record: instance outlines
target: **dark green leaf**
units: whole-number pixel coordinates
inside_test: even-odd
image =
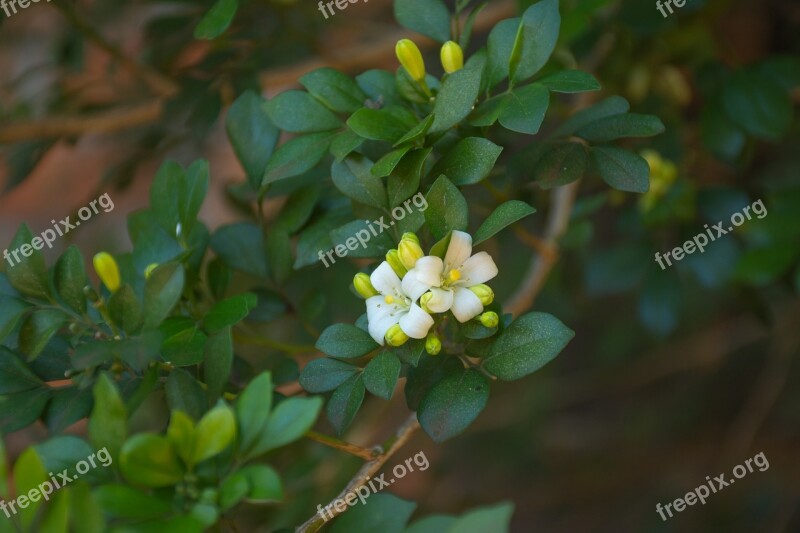
[[[603,180],[613,188],[627,192],[646,193],[649,189],[649,176],[650,170],[648,162],[636,153],[613,147],[593,147],[591,151],[595,164]]]
[[[20,331],[19,340],[19,348],[22,353],[28,356],[29,360],[35,359],[42,351],[50,340],[57,332],[65,322],[67,317],[61,311],[45,309],[40,309],[32,313],[23,323]]]
[[[466,68],[455,72],[446,77],[439,92],[436,97],[433,110],[434,120],[429,133],[442,132],[456,125],[470,114],[478,96],[481,82],[481,71]]]
[[[264,430],[271,410],[273,394],[272,378],[270,372],[265,372],[254,378],[237,399],[235,409],[239,431],[239,449],[245,453],[249,451],[257,441]]]
[[[324,353],[334,357],[343,358],[354,358],[362,356],[379,347],[370,336],[369,334],[354,326],[347,324],[334,324],[323,331],[316,343],[316,348]]]
[[[31,306],[19,299],[8,296],[0,296],[0,344],[7,337],[8,337]]]
[[[303,174],[317,165],[327,152],[333,137],[330,132],[319,132],[295,137],[282,145],[274,152],[267,165],[261,184],[260,192],[264,192],[267,185],[273,182]]]
[[[276,222],[277,228],[285,231],[291,235],[298,231],[309,219],[319,198],[320,191],[318,187],[302,187],[291,194],[278,215]]]
[[[352,219],[352,215],[349,208],[330,211],[318,219],[301,233],[296,248],[296,259],[293,267],[297,269],[320,262],[319,251],[325,252],[331,249],[332,245],[330,235],[331,227],[335,228],[346,223]]]
[[[136,333],[141,328],[143,321],[142,307],[138,300],[132,287],[126,283],[109,298],[108,306],[109,314],[114,323],[120,327],[128,334]]]
[[[557,72],[538,81],[552,92],[567,93],[576,93],[592,91],[597,91],[601,89],[599,82],[591,74],[578,70],[566,70]]]
[[[474,370],[461,368],[448,374],[431,388],[422,400],[417,414],[420,424],[427,434],[436,442],[441,442],[462,432],[474,421],[486,405],[489,395],[489,385],[485,376]]]
[[[433,114],[429,115],[414,127],[396,142],[394,146],[398,146],[405,143],[415,143],[424,139],[425,136],[433,123],[435,118]]]
[[[101,507],[104,513],[111,517],[123,519],[147,519],[161,517],[173,511],[172,503],[150,495],[133,488],[123,485],[104,485],[93,491],[92,496]]]
[[[48,278],[44,258],[41,252],[41,247],[35,250],[32,245],[33,236],[28,227],[23,222],[8,248],[10,256],[6,260],[10,262],[10,258],[14,258],[15,262],[13,266],[7,268],[5,273],[11,286],[24,295],[45,299],[48,295]]]
[[[378,109],[362,108],[355,112],[347,121],[347,125],[357,134],[366,139],[393,143],[405,135],[410,126],[389,108]]]
[[[364,371],[363,378],[364,384],[367,390],[371,393],[387,400],[391,399],[395,387],[401,370],[401,362],[392,352],[384,351],[379,354],[368,363]]]
[[[542,0],[527,8],[522,17],[521,23],[510,62],[510,77],[516,83],[526,80],[536,74],[546,63],[553,51],[557,42],[560,25],[559,4],[558,0]]]
[[[626,137],[649,137],[657,135],[664,131],[664,125],[657,117],[650,115],[642,115],[627,113],[600,119],[578,130],[575,134],[593,143],[602,143]]]
[[[83,390],[77,387],[63,387],[53,391],[52,396],[43,415],[43,419],[48,429],[51,434],[57,434],[63,432],[66,428],[87,417],[91,411],[93,403],[92,395],[91,391],[87,389]]]
[[[501,503],[493,506],[476,509],[466,513],[449,526],[448,532],[457,533],[483,533],[489,531],[503,532],[509,530],[514,507],[513,503]]]
[[[205,347],[203,371],[204,373],[204,379],[207,385],[207,392],[210,402],[216,401],[224,392],[229,380],[233,363],[233,343],[230,328],[225,328],[209,336],[208,340]]]
[[[180,368],[175,368],[170,373],[165,387],[167,399],[171,410],[182,410],[196,420],[199,419],[206,410],[206,393],[196,379],[186,371]]]
[[[311,361],[302,371],[299,381],[301,386],[307,391],[313,393],[321,393],[336,389],[340,385],[358,371],[358,367],[352,365],[344,362],[329,358],[322,358]]]
[[[461,140],[452,148],[446,154],[442,159],[438,161],[431,171],[433,175],[445,175],[454,185],[465,185],[477,183],[489,176],[492,169],[503,148],[484,138],[478,137],[468,137]]]
[[[0,395],[12,394],[18,392],[34,389],[43,386],[43,382],[11,351],[4,346],[0,346]]]
[[[433,149],[429,147],[418,150],[414,150],[405,155],[399,163],[394,169],[387,180],[387,193],[390,206],[398,206],[405,200],[418,191],[421,177],[426,160]]]
[[[331,130],[339,128],[342,124],[336,116],[311,95],[303,91],[289,90],[280,94],[265,104],[265,109],[273,123],[281,129],[289,132],[300,133],[311,133]]]
[[[426,196],[429,207],[424,213],[426,221],[434,237],[440,239],[453,230],[466,230],[468,222],[468,208],[466,200],[459,190],[444,176],[440,176],[434,183]]]
[[[384,105],[390,105],[395,103],[399,100],[399,96],[396,84],[395,75],[387,71],[376,69],[371,69],[355,77],[358,85],[368,96],[374,103],[380,102]]]
[[[182,265],[178,263],[169,263],[157,267],[146,281],[144,289],[144,327],[150,329],[158,326],[171,312],[180,299],[184,286],[184,270]]]
[[[382,181],[376,178],[370,171],[373,164],[369,159],[360,155],[350,155],[342,162],[336,162],[332,165],[331,174],[334,185],[346,196],[358,202],[374,207],[382,208],[386,207],[387,201],[386,191]]]
[[[326,411],[328,419],[338,435],[341,435],[348,428],[358,411],[364,399],[365,391],[362,374],[360,373],[351,377],[336,389],[328,402]]]
[[[588,160],[588,152],[586,146],[580,143],[572,142],[564,142],[560,143],[547,144],[544,155],[536,162],[533,171],[533,179],[545,190],[571,183],[584,176]]]
[[[501,379],[508,381],[515,380],[535,372],[557,356],[574,336],[574,332],[568,328],[556,318],[549,314],[536,312],[523,315],[510,324],[500,335],[494,344],[489,355],[484,361],[483,365],[486,370]]]
[[[336,161],[341,161],[360,146],[364,143],[365,139],[353,131],[349,127],[334,136],[330,146],[330,151]]]
[[[568,119],[558,128],[553,133],[551,137],[560,137],[572,135],[578,130],[598,120],[611,116],[626,113],[630,107],[629,103],[624,98],[617,96],[612,96],[576,113]]]
[[[252,91],[246,91],[231,105],[226,118],[226,129],[228,138],[253,190],[258,190],[268,162],[279,140],[280,130],[272,123],[263,107],[265,102],[263,98]]]
[[[352,113],[364,106],[367,96],[350,77],[332,68],[319,68],[301,77],[299,81],[310,93],[334,111],[344,113]]]
[[[202,362],[204,355],[207,338],[207,335],[196,326],[193,321],[188,321],[187,327],[178,330],[174,332],[165,332],[165,339],[162,346],[161,354],[164,359],[176,366],[190,366]],[[166,325],[170,319],[163,324]]]
[[[772,140],[779,139],[788,132],[791,126],[794,114],[792,102],[788,92],[768,78],[761,76],[749,69],[745,69],[738,72],[726,83],[722,97],[725,110],[732,121],[749,133],[757,137]]]
[[[363,220],[357,220],[330,231],[331,247],[334,251],[338,250],[342,256],[357,258],[374,258],[383,256],[396,245],[388,233],[378,233],[376,237],[369,231],[370,223]],[[378,223],[370,226],[377,230]],[[339,255],[334,253],[334,258]],[[327,258],[326,263],[331,259]]]
[[[491,88],[509,75],[509,67],[512,51],[514,48],[521,22],[521,18],[513,18],[500,21],[492,29],[489,35],[487,45],[488,52],[485,83],[487,88]]]
[[[38,388],[19,392],[8,395],[0,396],[0,435],[5,435],[17,431],[34,423],[44,411],[51,394],[49,388]]]
[[[212,40],[224,33],[231,23],[238,9],[238,0],[218,0],[205,15],[195,29],[194,34],[194,38],[199,39]]]
[[[288,233],[280,228],[276,228],[271,231],[266,240],[265,245],[265,249],[271,272],[273,278],[280,286],[286,281],[292,272],[292,252],[291,241]]]
[[[251,293],[244,293],[216,303],[206,315],[203,322],[204,329],[210,334],[215,333],[227,327],[232,326],[243,320],[257,304],[257,297]]]
[[[402,533],[416,506],[413,502],[403,500],[389,493],[372,494],[365,504],[355,505],[345,513],[336,519],[330,529],[330,533],[376,532],[385,533]]]
[[[372,167],[371,174],[376,177],[384,177],[390,175],[399,162],[403,157],[412,147],[409,143],[403,147],[392,150],[379,159]]]
[[[441,43],[450,39],[450,12],[442,0],[394,0],[394,14],[395,18],[401,26],[431,38]]]
[[[284,446],[301,438],[305,433],[311,429],[316,421],[322,406],[322,397],[309,397],[307,398],[289,398],[281,402],[270,414],[264,430],[259,437],[252,453],[253,457],[271,450]]]
[[[223,258],[229,267],[260,277],[266,277],[268,273],[266,257],[266,252],[264,248],[262,231],[256,224],[248,223],[239,223],[220,227],[211,238],[211,247],[219,256]]]
[[[499,115],[500,124],[510,130],[531,135],[538,133],[549,105],[549,92],[546,87],[538,83],[534,83],[523,87],[516,88],[509,94]]]
[[[525,202],[515,200],[511,200],[504,203],[497,207],[489,217],[484,222],[475,234],[473,240],[473,246],[478,244],[486,240],[494,235],[504,228],[536,212],[536,210]]]
[[[71,245],[56,263],[54,280],[56,291],[66,305],[78,313],[83,314],[86,310],[86,297],[84,296],[83,289],[88,283],[88,279],[85,268],[84,259],[79,249],[75,245]]]

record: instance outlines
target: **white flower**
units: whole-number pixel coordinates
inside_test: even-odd
[[[485,251],[472,255],[472,239],[469,234],[459,231],[453,231],[444,261],[437,256],[426,256],[419,259],[403,280],[403,289],[408,293],[423,293],[430,288],[432,295],[426,305],[431,312],[442,313],[450,310],[459,322],[465,322],[483,313],[483,305],[478,297],[468,288],[484,283],[497,275],[498,270],[492,258]]]
[[[371,284],[381,295],[371,297],[366,300],[368,319],[368,330],[373,339],[380,344],[384,345],[386,332],[397,323],[404,333],[410,338],[419,339],[425,338],[434,321],[432,317],[414,302],[428,289],[409,291],[404,290],[400,279],[388,263],[384,260],[376,269],[370,277]]]

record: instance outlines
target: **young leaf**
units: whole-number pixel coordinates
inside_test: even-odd
[[[442,43],[450,39],[450,12],[442,0],[395,0],[394,5],[394,14],[395,18],[401,26],[431,38]]]
[[[473,238],[473,246],[477,245],[491,237],[504,228],[536,212],[534,208],[524,202],[516,200],[512,200],[504,203],[497,207],[478,229]]]
[[[427,434],[436,442],[441,442],[462,432],[474,421],[486,405],[489,395],[489,385],[486,377],[475,370],[460,368],[448,374],[431,388],[422,400],[418,412],[418,417],[420,424]]]
[[[424,213],[425,219],[434,237],[440,239],[453,230],[466,230],[468,222],[468,208],[466,200],[458,189],[444,176],[440,176],[433,184],[426,196],[429,207]]]
[[[270,414],[265,427],[258,439],[250,456],[256,456],[277,448],[284,446],[301,438],[305,433],[311,429],[316,421],[322,406],[322,397],[309,397],[307,398],[289,398],[281,402]]]
[[[401,362],[392,352],[384,351],[379,354],[368,363],[364,371],[363,378],[365,387],[370,393],[387,400],[391,399],[396,384],[401,370]]]
[[[280,94],[265,104],[265,109],[273,123],[281,129],[289,132],[300,133],[309,133],[325,131],[336,129],[342,126],[341,121],[330,111],[311,95],[304,91],[290,90]]]
[[[217,303],[206,315],[203,321],[203,328],[210,334],[215,333],[227,327],[232,326],[242,321],[257,304],[257,298],[255,294],[249,293],[243,293]]]
[[[199,39],[212,40],[224,33],[231,23],[238,9],[238,0],[218,0],[205,15],[195,29],[194,34],[194,38]]]
[[[646,160],[637,154],[629,151],[613,147],[593,147],[591,151],[595,164],[603,180],[613,188],[627,192],[646,193],[649,189],[649,182],[648,178],[650,170],[649,165]]]
[[[307,391],[313,393],[318,393],[327,392],[335,389],[359,370],[356,366],[335,359],[327,358],[320,358],[312,361],[304,368],[300,376],[299,381],[300,385]]]
[[[317,349],[333,357],[344,358],[356,358],[364,355],[379,347],[367,332],[349,324],[334,324],[325,329],[320,336],[315,345]]]
[[[549,314],[536,312],[523,315],[510,324],[500,335],[492,347],[488,356],[484,359],[483,366],[487,371],[503,380],[510,381],[518,379],[534,372],[556,357],[574,336],[574,332],[568,328],[556,318]]]
[[[226,130],[228,138],[253,190],[258,190],[269,159],[279,139],[280,131],[271,121],[263,107],[265,100],[254,92],[249,90],[244,93],[233,103],[228,111],[226,119]]]
[[[431,171],[433,175],[445,175],[454,185],[465,185],[477,183],[489,176],[492,169],[503,148],[484,138],[478,137],[468,137],[461,140],[452,148],[446,154],[443,158],[436,163]]]
[[[140,433],[127,440],[120,451],[119,462],[119,467],[122,473],[129,482],[153,488],[170,486],[179,482],[183,477],[183,468],[170,441],[163,436],[146,433]]]
[[[93,446],[97,449],[107,448],[112,457],[118,457],[120,448],[128,436],[127,421],[127,411],[115,384],[106,373],[101,373],[93,389],[94,404],[88,424],[89,436]]]
[[[233,442],[236,432],[236,422],[233,410],[224,403],[220,403],[203,416],[195,428],[194,449],[192,459],[195,464],[219,454]]]
[[[88,283],[88,279],[85,268],[84,259],[79,249],[75,245],[71,245],[67,250],[59,259],[55,267],[55,274],[54,279],[56,291],[65,304],[79,314],[83,314],[86,310],[86,297],[84,296],[83,289]]]
[[[363,401],[365,393],[365,387],[363,381],[363,377],[360,373],[351,377],[336,389],[329,400],[326,411],[328,419],[336,431],[338,435],[343,434],[352,421],[359,409]]]

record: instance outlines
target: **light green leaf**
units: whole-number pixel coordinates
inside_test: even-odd
[[[122,473],[128,481],[134,484],[155,488],[176,485],[183,477],[184,471],[173,446],[167,438],[162,436],[148,433],[140,433],[127,440],[120,451],[119,466]]]
[[[88,426],[89,436],[93,446],[97,449],[106,448],[112,457],[118,457],[120,448],[128,436],[127,421],[127,410],[116,386],[106,373],[102,373],[95,384],[93,391],[94,405],[89,420]]]
[[[211,40],[221,35],[230,25],[238,9],[238,0],[218,0],[204,16],[200,22],[196,27],[194,33],[194,38],[199,39]]]
[[[233,442],[236,434],[236,422],[233,410],[224,403],[220,403],[203,416],[197,425],[195,430],[194,451],[192,457],[193,463],[198,463],[220,453]]]
[[[499,532],[504,532],[509,531],[511,518],[513,513],[514,505],[511,503],[501,503],[493,506],[475,509],[466,513],[450,525],[446,531],[449,533],[483,533],[488,531]]]

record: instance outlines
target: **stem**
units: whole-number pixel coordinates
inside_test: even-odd
[[[365,460],[369,461],[375,458],[377,454],[373,451],[324,434],[319,433],[312,430],[305,433],[305,436],[310,439],[330,447],[350,454]]]

